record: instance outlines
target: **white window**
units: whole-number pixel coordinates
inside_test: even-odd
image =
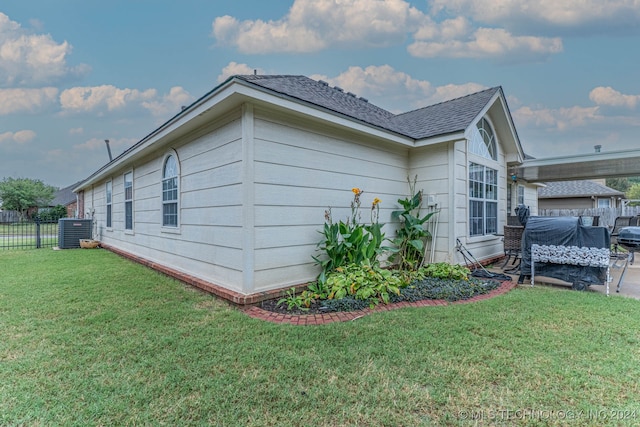
[[[470,236],[479,236],[497,233],[498,201],[498,175],[497,170],[475,163],[470,163],[469,170],[469,222]]]
[[[611,206],[611,200],[607,198],[608,199],[599,198],[597,201],[597,207],[600,208],[610,208]]]
[[[178,227],[178,166],[176,158],[173,154],[166,157],[163,168],[162,183],[162,225],[168,227]]]
[[[106,184],[105,193],[106,191],[106,227],[111,229],[112,225],[112,181],[108,181]]]
[[[133,172],[129,172],[124,175],[124,189],[125,211],[125,230],[133,230]]]
[[[522,185],[518,185],[517,192],[517,204],[518,206],[525,205],[524,192],[524,186]]]

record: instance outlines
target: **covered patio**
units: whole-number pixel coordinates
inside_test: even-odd
[[[581,155],[563,156],[525,160],[515,171],[517,178],[532,183],[540,183],[558,181],[581,180],[640,176],[640,149],[606,152],[595,152]],[[628,264],[625,271],[619,263],[613,263],[610,270],[611,276],[610,289],[613,295],[619,283],[621,284],[619,295],[640,299],[640,267],[639,263]],[[545,277],[541,282],[552,285],[565,285],[567,283],[557,279]],[[594,285],[589,287],[589,291],[605,294],[605,286]],[[517,275],[513,275],[514,281],[518,279]],[[624,273],[623,282],[619,281]]]

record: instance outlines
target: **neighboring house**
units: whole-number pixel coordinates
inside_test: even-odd
[[[52,201],[49,207],[54,207],[60,205],[65,207],[67,211],[67,217],[74,218],[78,216],[77,205],[77,196],[73,189],[81,183],[79,182],[69,186],[61,189],[56,192]]]
[[[395,115],[339,88],[301,76],[248,75],[229,78],[75,187],[84,211],[93,213],[103,246],[184,278],[189,282],[240,303],[256,302],[270,292],[315,280],[319,270],[312,259],[321,236],[325,209],[331,206],[334,221],[348,217],[353,186],[362,189],[363,220],[368,220],[368,207],[375,197],[382,199],[380,217],[388,237],[396,232],[390,213],[399,207],[396,200],[409,196],[408,177],[417,176],[417,185],[440,210],[435,247],[435,261],[463,262],[456,250],[457,238],[481,261],[503,256],[503,244],[499,235],[506,220],[508,187],[520,185],[534,215],[537,211],[535,189],[509,173],[525,158],[502,88],[497,87],[421,109]]]
[[[538,209],[579,209],[602,208],[617,208],[621,206],[621,200],[625,199],[624,193],[606,186],[599,182],[588,180],[581,180],[577,181],[565,181],[549,182],[538,189]]]

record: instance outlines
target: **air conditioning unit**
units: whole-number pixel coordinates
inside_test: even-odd
[[[92,219],[83,219],[61,218],[58,223],[59,227],[58,236],[58,247],[61,249],[65,249],[80,248],[80,239],[92,239]]]

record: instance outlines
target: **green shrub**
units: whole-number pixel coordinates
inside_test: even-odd
[[[368,301],[370,305],[374,305],[381,301],[388,304],[390,294],[398,294],[403,283],[401,279],[398,275],[394,275],[393,271],[383,269],[378,266],[373,266],[365,262],[360,264],[350,264],[346,266],[339,267],[328,275],[325,284],[326,289],[328,292],[328,299],[341,299],[347,296],[351,296],[356,299]]]
[[[67,217],[67,211],[66,207],[61,205],[57,205],[57,206],[49,208],[39,208],[37,215],[38,219],[45,221],[57,221],[58,219]]]
[[[424,272],[425,276],[443,279],[469,280],[470,271],[468,268],[461,265],[455,264],[443,263],[437,263],[429,264],[421,270]]]

